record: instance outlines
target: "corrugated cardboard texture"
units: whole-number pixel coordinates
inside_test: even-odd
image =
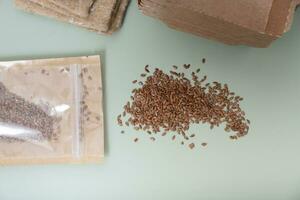
[[[299,4],[299,0],[253,0],[255,1],[239,0],[232,1],[228,0],[221,1],[215,0],[193,0],[189,1],[171,0],[140,0],[139,3],[140,8],[144,14],[157,18],[161,20],[171,27],[183,31],[188,32],[211,39],[217,40],[227,44],[236,45],[241,44],[258,47],[266,47],[274,40],[281,36],[288,28],[294,12],[295,6]]]

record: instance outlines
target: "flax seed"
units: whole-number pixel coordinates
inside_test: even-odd
[[[190,145],[189,143],[189,148],[192,149],[194,149],[195,145],[196,144],[192,143]]]

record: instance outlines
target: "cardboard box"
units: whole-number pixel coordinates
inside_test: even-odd
[[[89,30],[94,31],[101,34],[110,35],[117,31],[121,27],[126,11],[127,7],[129,4],[130,0],[101,0],[93,1],[93,3],[88,16],[86,17],[80,17],[79,13],[75,14],[67,11],[63,8],[51,2],[55,0],[14,0],[16,7],[31,13],[45,16],[59,20],[65,22],[77,25],[85,28]],[[61,1],[63,2],[76,3],[71,0]],[[90,3],[90,0],[86,1]],[[81,0],[77,1],[80,2]]]
[[[257,47],[265,47],[270,46],[271,42],[282,36],[286,32],[290,29],[295,9],[298,4],[300,4],[300,0],[225,0],[191,0],[187,1],[183,0],[138,0],[139,7],[144,14],[159,19],[172,28],[222,42],[231,45],[247,45]]]

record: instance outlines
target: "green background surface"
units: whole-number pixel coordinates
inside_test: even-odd
[[[7,60],[41,58],[101,54],[102,58],[105,91],[106,157],[103,165],[61,165],[39,166],[10,166],[0,167],[0,200],[79,200],[84,199],[95,200],[126,199],[130,200],[149,199],[180,200],[185,199],[196,200],[203,199],[254,200],[295,200],[300,199],[300,116],[300,65],[300,13],[296,14],[295,20],[291,31],[267,49],[258,49],[247,47],[228,46],[169,29],[160,22],[142,15],[134,2],[131,3],[123,28],[111,37],[101,36],[81,28],[46,18],[29,14],[16,10],[11,0],[1,0],[0,5],[0,60]],[[128,129],[124,135],[119,134],[121,130],[116,124],[116,117],[121,111],[123,105],[128,99],[133,86],[131,83],[143,70],[144,65],[158,66],[166,70],[174,64],[180,65],[191,62],[195,69],[200,66],[203,74],[207,74],[210,82],[216,80],[228,84],[233,91],[245,98],[242,106],[252,123],[249,135],[236,142],[230,141],[222,128],[217,128],[211,131],[208,126],[192,127],[192,132],[197,133],[196,144],[198,148],[192,151],[180,145],[180,141],[171,141],[171,136],[160,138],[154,143],[149,140],[147,135]],[[133,140],[138,135],[141,140],[135,145]],[[202,142],[208,142],[207,148],[199,147]],[[201,65],[202,57],[207,58],[207,64]]]

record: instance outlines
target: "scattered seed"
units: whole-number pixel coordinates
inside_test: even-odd
[[[204,57],[202,60],[203,65],[205,62],[206,64],[206,59]]]
[[[144,77],[147,75],[144,73],[143,73],[139,76]]]
[[[172,66],[176,71],[178,68],[178,66],[174,65]]]
[[[229,139],[236,140],[239,138],[235,135],[229,137],[231,138]]]
[[[175,140],[176,138],[175,134],[172,138],[172,140]]]
[[[184,142],[182,140],[181,145],[184,145]]]
[[[157,140],[153,137],[151,137],[149,138],[153,141]]]
[[[43,74],[45,74],[46,70],[44,69],[42,69],[41,72]]]
[[[143,130],[151,133],[163,133],[160,135],[165,136],[168,131],[177,132],[179,137],[189,141],[189,137],[184,132],[188,132],[190,125],[193,123],[199,124],[200,123],[209,125],[211,129],[218,127],[223,123],[225,126],[225,131],[231,131],[238,135],[238,137],[245,136],[249,130],[249,123],[245,118],[245,112],[240,108],[239,101],[242,97],[237,96],[229,90],[228,85],[216,82],[208,83],[203,83],[207,80],[207,76],[199,77],[193,71],[191,80],[183,74],[172,71],[168,74],[157,68],[148,76],[145,82],[137,82],[141,86],[132,90],[131,101],[124,106],[124,110],[129,117],[128,121],[128,125],[132,125],[137,130]],[[122,124],[121,116],[117,124]],[[174,135],[171,140],[175,140],[176,136]],[[196,136],[192,133],[191,138]],[[200,72],[199,69],[195,72]]]
[[[60,70],[60,73],[63,73],[64,72],[64,68]]]
[[[199,73],[200,72],[200,68],[196,70],[196,73]]]
[[[145,68],[144,68],[147,73],[150,73],[149,68],[148,70],[149,66],[150,65],[146,65]]]
[[[92,80],[92,77],[90,76],[87,77],[89,78],[87,79]]]
[[[138,142],[138,140],[140,139],[136,138],[135,137],[134,142]]]
[[[117,121],[119,126],[123,126],[123,122],[122,121],[121,116],[120,114],[117,118]]]
[[[180,77],[180,74],[174,71],[170,71],[170,74],[174,75],[178,77]]]
[[[194,145],[196,144],[192,143],[190,145],[189,143],[189,148],[192,149],[196,146]]]
[[[123,130],[122,129],[121,134],[124,134],[126,132]]]
[[[83,72],[86,73],[88,73],[88,68],[83,68]]]
[[[203,147],[207,146],[207,143],[203,143],[201,144]]]
[[[189,69],[191,65],[189,64],[184,64],[184,68],[187,69]]]
[[[137,83],[137,80],[135,80],[131,82],[134,84]]]

